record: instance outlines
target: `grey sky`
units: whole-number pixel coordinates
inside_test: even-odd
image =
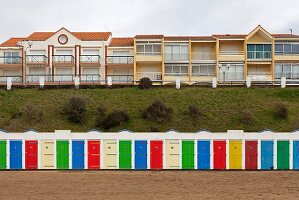
[[[272,33],[288,33],[290,28],[294,28],[294,33],[299,34],[299,0],[180,0],[18,0],[8,1],[0,0],[0,24],[1,28],[0,35],[0,42],[12,37],[19,37],[26,36],[35,31],[57,31],[60,27],[65,27],[71,31],[109,31],[113,32],[113,36],[132,36],[136,34],[154,34],[177,35],[207,35],[221,33],[247,33],[260,24],[265,28]]]

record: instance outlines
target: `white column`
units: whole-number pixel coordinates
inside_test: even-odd
[[[151,157],[150,148],[150,140],[147,140],[147,169],[150,169],[150,155]]]
[[[25,146],[25,140],[23,140],[25,139],[21,140],[22,144],[22,169],[25,169],[25,153],[26,155]]]
[[[88,141],[86,138],[84,141],[85,145],[84,143],[84,169],[88,169]]]
[[[100,169],[103,169],[105,165],[104,164],[104,140],[99,140],[100,142]]]
[[[245,139],[242,139],[242,168],[244,171],[245,167],[245,160],[246,154],[245,156],[246,152],[245,153],[246,144]]]
[[[67,140],[69,141],[69,169],[72,169],[72,156],[73,158],[72,151],[72,140],[71,139]]]
[[[10,169],[10,140],[6,140],[6,152],[7,156],[6,157],[7,163],[7,167],[5,168]]]
[[[135,169],[135,140],[131,140],[132,144],[131,142],[131,169]]]
[[[197,169],[198,163],[197,165],[198,161],[198,144],[197,140],[194,140],[194,169]]]
[[[214,153],[213,148],[214,150],[213,145],[213,140],[210,140],[210,169],[213,170],[214,168]]]
[[[257,167],[260,171],[261,167],[261,141],[259,138],[258,143],[258,148],[257,146],[258,150],[258,154],[257,156],[258,162],[257,161],[258,166]]]
[[[289,169],[292,170],[293,170],[293,140],[292,138],[289,142]]]
[[[226,169],[229,169],[229,149],[230,151],[229,146],[229,141],[227,138],[226,143]]]
[[[273,142],[273,169],[277,169],[277,139],[274,139]]]

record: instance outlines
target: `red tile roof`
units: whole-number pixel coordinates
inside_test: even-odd
[[[1,44],[0,45],[2,47],[18,47],[17,43],[20,41],[24,40],[25,39],[27,38],[11,38]]]
[[[83,41],[97,41],[108,40],[112,33],[110,32],[71,32],[74,36]],[[57,32],[33,32],[29,37],[28,35],[27,40],[38,41],[44,41],[46,40],[56,33]]]
[[[200,41],[200,40],[202,41],[203,40],[207,41],[205,40],[210,40],[214,41],[216,39],[212,36],[166,36],[164,37],[165,41],[188,41],[189,39],[194,40]]]
[[[273,34],[271,35],[275,38],[299,38],[299,35],[287,34]]]
[[[108,45],[111,47],[119,47],[130,46],[134,46],[134,38],[112,38],[111,43]]]
[[[246,39],[244,38],[248,35],[242,34],[221,34],[217,35],[212,35],[215,37],[221,39]]]
[[[161,39],[165,36],[161,35],[136,35],[135,38],[138,39]]]

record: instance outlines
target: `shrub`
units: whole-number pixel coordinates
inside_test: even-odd
[[[202,115],[201,111],[200,111],[196,105],[190,105],[189,108],[189,112],[190,116],[194,119],[199,119]]]
[[[277,103],[275,107],[275,117],[278,119],[287,119],[288,117],[288,109],[286,105],[282,103]]]
[[[72,122],[79,123],[83,122],[83,121],[85,117],[86,111],[86,102],[84,98],[78,97],[71,97],[65,104],[63,110],[65,114],[66,114],[68,119]]]
[[[152,83],[151,79],[147,77],[144,77],[140,79],[139,86],[141,89],[147,89],[151,88],[152,84]]]
[[[151,132],[162,132],[159,128],[155,127],[151,127]]]
[[[21,114],[24,118],[26,122],[32,124],[32,123],[36,123],[41,121],[43,117],[43,112],[36,107],[30,104],[29,104],[25,106],[21,113]]]
[[[107,108],[102,106],[98,107],[97,111],[96,126],[97,127],[101,127],[102,124],[106,116]]]
[[[126,111],[120,110],[116,110],[111,113],[104,119],[102,124],[105,129],[108,129],[119,126],[121,123],[126,122],[129,120],[129,115]]]
[[[253,113],[250,111],[246,110],[242,112],[241,115],[241,119],[240,119],[243,124],[249,126],[247,125],[251,125],[253,124],[254,116],[253,118]]]
[[[163,122],[171,120],[172,114],[173,113],[172,109],[168,107],[162,102],[157,100],[158,101],[153,102],[152,105],[151,105],[147,108],[143,114],[143,117],[149,119],[150,119],[158,123],[163,123]]]

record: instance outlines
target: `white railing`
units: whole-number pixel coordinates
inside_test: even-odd
[[[192,73],[192,76],[196,77],[201,76],[215,77],[216,75],[216,73]]]
[[[189,74],[187,73],[164,73],[165,76],[179,76],[184,77],[185,76],[189,76]]]
[[[216,58],[215,53],[211,52],[194,52],[196,53],[192,53],[192,60],[215,60]]]
[[[137,77],[136,76],[137,80],[140,80],[142,78],[146,77],[152,80],[153,81],[161,81],[162,79],[162,73],[160,72],[140,72],[136,73]]]
[[[275,79],[281,79],[282,77],[286,77],[286,79],[299,79],[299,73],[290,73],[278,72],[280,73],[275,73]]]
[[[222,81],[234,81],[245,80],[244,75],[244,73],[242,72],[220,72],[219,75],[219,80]]]
[[[272,57],[272,51],[248,51],[247,54],[247,58],[250,59],[260,60],[260,59],[264,60],[265,59],[270,60]]]

